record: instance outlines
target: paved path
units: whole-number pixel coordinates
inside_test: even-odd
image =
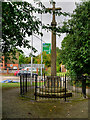
[[[2,97],[3,102],[2,103],[3,109],[2,114],[3,112],[3,118],[13,118],[11,119],[16,118],[88,118],[88,101],[87,99],[79,100],[81,101],[69,102],[71,103],[67,102],[68,103],[62,102],[60,104],[60,101],[52,102],[47,101],[45,102],[41,101],[43,102],[38,102],[30,101],[30,99],[25,99],[24,97],[24,99],[19,96],[19,88],[15,88],[11,89],[5,90],[3,88]]]

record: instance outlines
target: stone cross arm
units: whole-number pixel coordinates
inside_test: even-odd
[[[55,8],[55,2],[53,2],[53,7],[51,8],[46,8],[49,10],[53,10],[53,11],[57,10],[61,10],[61,8]]]
[[[53,7],[51,8],[47,8],[47,10],[52,10],[53,12],[53,19],[51,24],[56,26],[55,15],[54,11],[55,12],[57,10],[61,10],[61,8],[55,8],[55,2],[53,2]]]
[[[47,10],[53,10],[53,8],[47,8]],[[55,10],[61,10],[61,8],[55,8]]]

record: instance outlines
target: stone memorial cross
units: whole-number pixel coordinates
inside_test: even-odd
[[[51,43],[52,41],[51,50],[51,76],[56,76],[56,34],[53,30],[52,33],[52,39]],[[48,10],[52,10],[53,12],[53,18],[51,24],[52,27],[56,27],[57,24],[55,18],[55,11],[57,10],[61,10],[61,8],[55,8],[55,2],[53,2],[53,8],[47,8]]]

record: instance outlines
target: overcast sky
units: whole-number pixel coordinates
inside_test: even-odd
[[[57,3],[55,5],[56,7],[60,7],[62,8],[62,12],[68,12],[72,13],[75,8],[75,2],[80,2],[80,0],[53,0]],[[39,51],[35,54],[33,55],[37,55],[41,53],[41,40],[37,38],[33,35],[33,47],[34,47]],[[51,43],[51,32],[47,32],[43,30],[43,39],[42,37],[43,43]],[[42,22],[45,24],[51,24],[52,19],[52,15],[48,14],[43,14],[42,17]],[[65,34],[61,34],[61,37],[56,36],[56,43],[57,47],[61,48],[61,42],[65,36]],[[63,21],[68,19],[66,16],[66,18],[62,16],[56,16],[56,20],[57,24],[61,24]],[[43,3],[48,9],[49,6],[49,8],[53,6],[50,4],[50,0],[41,0]],[[23,50],[26,56],[28,56],[30,54],[31,50],[29,48],[29,50],[27,48],[23,49]],[[33,1],[34,0],[23,0],[33,4],[34,5],[35,5]],[[41,19],[41,15],[37,14],[37,16],[40,20]],[[31,41],[31,37],[27,37],[27,39],[29,39]],[[40,38],[39,35],[38,37]],[[30,43],[31,46],[31,42]]]

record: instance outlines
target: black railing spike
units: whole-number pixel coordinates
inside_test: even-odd
[[[45,74],[44,74],[42,82],[40,78],[39,78],[40,80],[39,81],[37,80],[38,76],[37,75],[33,75],[36,77],[33,78],[35,83],[35,85],[34,83],[35,87],[34,86],[32,86],[30,84],[30,74],[21,74],[20,77],[20,95],[24,95],[24,96],[28,94],[24,94],[29,91],[28,87],[30,87],[31,89],[29,90],[32,90],[32,88],[33,87],[34,87],[35,93],[34,96],[35,94],[35,99],[36,101],[38,96],[39,98],[39,99],[43,97],[44,98],[50,99],[49,98],[56,100],[56,98],[58,99],[59,97],[59,99],[63,97],[65,100],[65,102],[67,97],[71,97],[72,95],[73,94],[69,92],[68,94],[67,91],[67,90],[74,90],[76,92],[81,92],[86,99],[86,80],[90,78],[87,77],[86,79],[86,76],[68,76],[65,74],[59,74],[59,76],[48,76],[46,81]],[[78,88],[79,84],[81,84],[82,82],[82,86],[81,87],[83,88]],[[76,85],[74,86],[75,88],[73,89],[73,85]],[[28,82],[28,86],[27,84]]]
[[[27,73],[26,75],[26,93],[27,91]]]
[[[24,87],[24,74],[23,77],[23,96],[25,91],[24,90],[25,85]]]
[[[22,95],[22,78],[20,74],[20,95]]]
[[[37,74],[35,77],[35,102],[37,99]]]
[[[66,73],[65,75],[65,103],[66,101]]]

